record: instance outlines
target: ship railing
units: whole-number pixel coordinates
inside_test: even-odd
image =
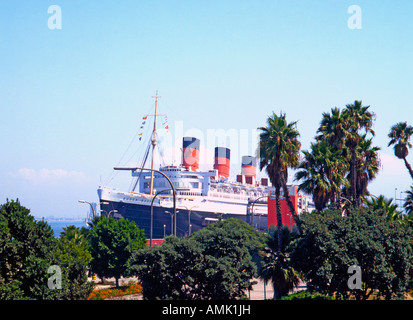
[[[230,199],[243,200],[248,200],[248,197],[246,196],[235,194],[231,194],[214,191],[211,191],[210,189],[209,195],[213,197],[224,198]]]

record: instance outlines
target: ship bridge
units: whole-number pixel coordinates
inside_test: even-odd
[[[217,177],[217,170],[211,170],[206,172],[190,171],[185,167],[169,166],[165,166],[158,169],[167,176],[171,181],[178,195],[199,195],[197,196],[207,195],[209,191],[210,181],[211,177]],[[150,192],[150,185],[151,173],[132,172],[132,176],[140,176],[139,185],[139,192],[149,194]],[[161,174],[154,172],[153,186],[155,190],[154,193],[164,190],[170,189],[170,185],[166,179]]]

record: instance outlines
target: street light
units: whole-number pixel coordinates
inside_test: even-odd
[[[114,167],[114,170],[129,170],[133,171],[140,170],[145,170],[158,173],[165,177],[171,186],[171,188],[173,192],[173,205],[174,215],[176,218],[176,191],[170,179],[162,172],[158,170],[146,168],[134,167]],[[174,230],[174,234],[176,237],[176,219],[175,217]]]
[[[400,198],[395,200],[399,200],[400,202],[400,207],[402,207],[403,203],[402,201],[404,201],[403,197],[402,199],[402,194],[406,192],[402,191],[400,193]]]
[[[153,233],[153,204],[156,197],[158,195],[161,193],[172,190],[173,189],[165,189],[156,193],[154,197],[152,198],[151,205],[151,210],[150,227],[150,247],[152,247]]]
[[[188,212],[188,231],[190,236],[191,232],[191,226],[192,226],[190,222],[190,217],[192,209],[196,208],[199,206],[194,206],[189,209],[187,209],[189,208],[185,206],[181,206],[181,207],[186,209]]]
[[[107,205],[109,204],[109,202],[100,202],[100,203],[95,205],[95,207],[93,207],[92,203],[84,200],[78,200],[79,203],[85,203],[89,204],[92,210],[93,218],[95,217],[95,212],[97,205],[102,205],[100,204]]]
[[[105,213],[109,219],[109,216],[110,218],[111,213],[116,213],[119,211],[117,210],[112,210],[108,212],[104,210],[100,210],[100,212],[105,212]]]
[[[259,199],[266,198],[269,196],[267,195],[263,195],[265,196],[262,196],[254,200],[252,203],[251,211],[252,217],[251,223],[254,229],[254,213],[253,209],[255,204]]]
[[[175,214],[172,212],[165,210],[165,214],[166,213],[170,214],[171,218],[171,233],[174,226],[174,220],[176,223],[176,213],[179,213],[179,211],[176,211]],[[176,237],[176,234],[175,235]]]

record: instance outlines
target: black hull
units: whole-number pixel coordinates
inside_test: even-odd
[[[186,236],[190,233],[195,232],[220,219],[236,218],[244,221],[251,225],[252,215],[220,214],[192,210],[189,217],[186,209],[179,208],[177,213],[176,230],[177,236]],[[105,212],[109,212],[116,209],[121,216],[136,223],[138,227],[144,230],[146,238],[150,238],[150,221],[151,211],[150,206],[113,202],[102,199],[100,200],[110,203],[105,205],[101,204],[101,209]],[[173,208],[165,208],[153,207],[153,239],[159,239],[174,233],[173,232],[173,220],[169,212],[173,212]],[[254,225],[256,229],[261,230],[267,229],[267,215],[254,215]],[[190,219],[191,228],[189,225],[189,218]]]

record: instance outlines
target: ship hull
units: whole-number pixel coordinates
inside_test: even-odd
[[[189,210],[178,208],[176,224],[176,236],[186,236],[203,228],[221,219],[236,218],[241,220],[252,225],[252,216],[249,214],[237,214],[201,211],[194,209],[189,214]],[[151,206],[139,204],[120,202],[101,199],[101,201],[108,204],[101,204],[101,208],[103,212],[110,212],[117,209],[116,217],[122,217],[135,222],[139,228],[144,230],[145,238],[150,238],[151,214]],[[153,205],[153,222],[152,239],[161,238],[173,234],[174,224],[171,215],[174,209],[170,208],[161,207]],[[267,227],[267,215],[254,215],[253,222],[256,229],[264,231]]]

